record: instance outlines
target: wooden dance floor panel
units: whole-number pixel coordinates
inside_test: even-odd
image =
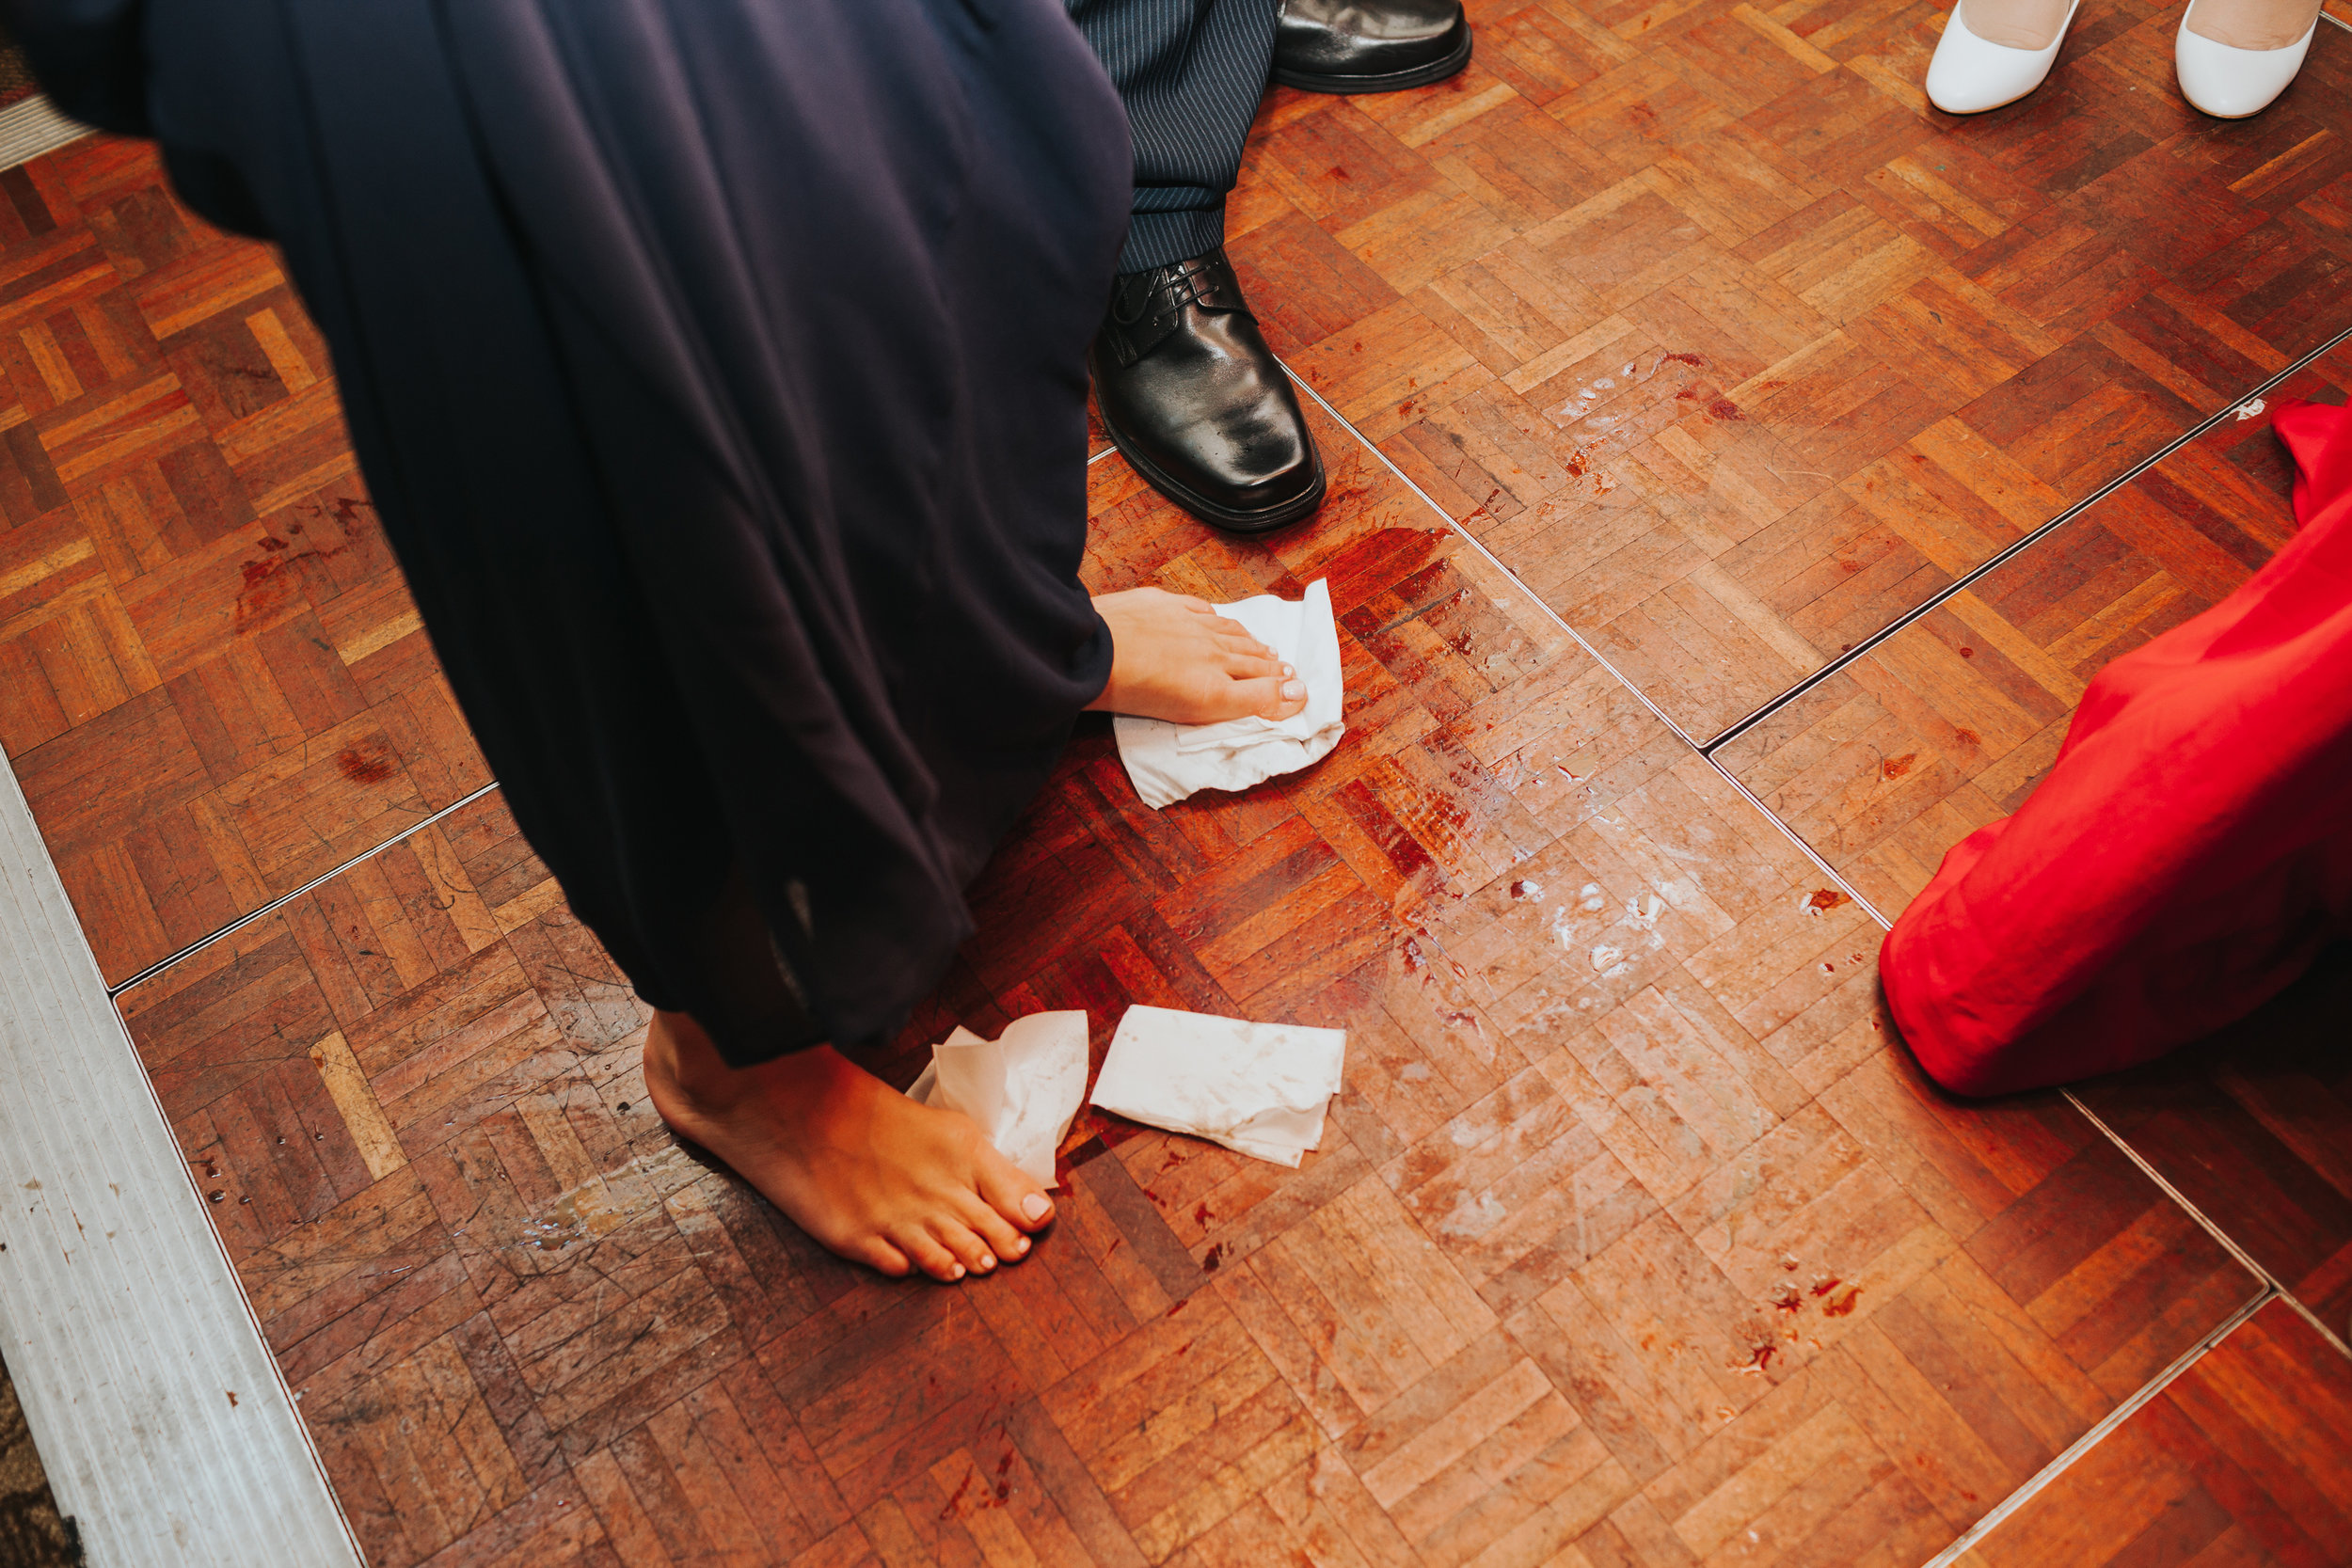
[[[2343,1560],[2344,1543],[2352,1537],[2352,1450],[2338,1440],[2304,1447],[2304,1435],[2352,1432],[2352,1380],[2340,1373],[2341,1359],[2308,1322],[2276,1301],[2171,1384],[1961,1561],[1968,1568],[2046,1568],[2050,1565],[2155,1562],[2324,1564]]]
[[[266,248],[219,235],[173,203],[147,145],[100,139],[79,143],[0,177],[0,357],[9,400],[0,421],[0,736],[109,982],[114,984],[391,837],[488,781],[358,479],[325,349]]]
[[[2256,1281],[2057,1096],[1971,1112],[1926,1092],[1889,1039],[1872,983],[1876,925],[1366,451],[1326,422],[1336,499],[1311,527],[1243,551],[1185,518],[1107,461],[1096,468],[1096,587],[1156,579],[1219,597],[1331,582],[1359,740],[1308,775],[1156,815],[1136,803],[1099,727],[1083,737],[973,895],[981,935],[905,1047],[1042,1007],[1088,1007],[1099,1049],[1130,1001],[1347,1028],[1350,1081],[1325,1148],[1296,1172],[1107,1121],[1072,1148],[1063,1220],[1033,1261],[962,1289],[879,1281],[816,1253],[734,1182],[679,1150],[648,1114],[635,1059],[643,1015],[488,800],[126,993],[124,1010],[354,1520],[377,1560],[539,1559],[598,1530],[682,1562],[755,1546],[781,1560],[850,1527],[887,1560],[1024,1544],[1042,1557],[1260,1561],[1329,1542],[1412,1561],[1541,1560],[1573,1544],[1675,1539],[1700,1558],[1756,1536],[1800,1557],[1925,1559],[2255,1294]]]
[[[2221,123],[2190,110],[2173,85],[2173,0],[2085,0],[2049,84],[2011,108],[1964,120],[1926,109],[1919,84],[1948,6],[1942,0],[1547,0],[1474,6],[1478,56],[1460,78],[1420,93],[1336,98],[1280,91],[1268,100],[1233,208],[1232,249],[1278,351],[1693,736],[1708,739],[2344,327],[2352,282],[2352,38],[2326,24],[2291,92],[2255,119]]]
[[[1189,521],[1108,455],[1091,467],[1089,583],[1233,597],[1327,581],[1342,623],[1349,736],[1324,764],[1248,793],[1144,809],[1093,720],[972,894],[978,934],[877,1069],[903,1084],[948,1027],[1083,1006],[1099,1053],[1130,1002],[1346,1028],[1348,1068],[1323,1148],[1295,1172],[1089,1112],[1064,1150],[1059,1221],[1028,1261],[951,1289],[841,1265],[660,1126],[637,1068],[645,1014],[516,832],[486,784],[345,448],[325,352],[265,249],[215,235],[173,205],[146,148],[93,139],[0,180],[0,734],[110,981],[201,944],[119,996],[135,1042],[371,1563],[1050,1563],[1623,1567],[1926,1563],[1967,1534],[1972,1565],[2350,1561],[2352,1085],[2340,1045],[2352,964],[2339,953],[2254,1021],[2164,1064],[2063,1093],[1961,1104],[1921,1080],[1885,1019],[1873,967],[1882,929],[1960,836],[2022,800],[2098,667],[2227,594],[2286,533],[2285,466],[2265,421],[2228,418],[2152,466],[2168,442],[2257,394],[2346,398],[2352,322],[2352,36],[2325,24],[2302,82],[2257,121],[2197,120],[2170,96],[2169,9],[2090,0],[2051,86],[2016,108],[1960,123],[1919,103],[1940,4],[1542,3],[1478,6],[1479,58],[1456,83],[1386,98],[1268,97],[1234,207],[1234,251],[1274,342],[1314,389],[1331,499],[1312,523],[1247,545]],[[1974,569],[2116,478],[2122,487],[1886,637]]]
[[[2053,761],[2087,680],[2108,661],[2220,602],[2293,534],[2290,459],[2262,415],[2232,416],[2135,477],[2048,537],[1982,578],[1718,749],[1716,756],[1883,911],[1898,911],[1927,884],[1947,848],[1979,828],[2017,809]],[[2352,386],[2352,341],[2296,369],[2266,401],[2299,396],[2342,404]]]

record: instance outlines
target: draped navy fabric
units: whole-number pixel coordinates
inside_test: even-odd
[[[647,1001],[693,1012],[739,1064],[826,1038],[851,1043],[896,1028],[971,928],[961,891],[1035,789],[1109,669],[1109,638],[1075,575],[1084,546],[1084,346],[1097,322],[1130,203],[1130,138],[1109,81],[1055,0],[13,0],[13,24],[66,108],[158,137],[183,195],[218,222],[270,232],[330,343],[362,470],[453,684],[525,833]]]

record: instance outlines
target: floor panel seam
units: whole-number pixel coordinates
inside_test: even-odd
[[[1532,601],[1536,607],[1694,752],[1702,750],[1698,742],[1656,702],[1594,645],[1502,559],[1442,507],[1288,363],[1278,359],[1285,372],[1308,395],[1456,534]]]
[[[1813,847],[1795,827],[1788,822],[1715,757],[1701,751],[1700,755],[1728,784],[1763,816],[1865,912],[1883,929],[1891,929],[1892,921],[1842,873]]]
[[[1295,371],[1285,370],[1346,431],[1564,632],[1816,865],[1884,928],[1889,919],[1792,827],[1762,800],[1714,754],[1716,749],[1936,607],[2217,425],[2236,408],[2267,391],[2352,335],[2348,330],[2156,452],[2114,482],[2046,523],[1810,678],[1710,742],[1700,744],[1492,550],[1454,519]],[[2341,1353],[2352,1356],[2352,1349],[2069,1089],[2064,1098],[2254,1276],[2258,1292],[1933,1557],[1922,1568],[1947,1568],[2026,1505],[2273,1299],[2284,1301]],[[177,965],[487,796],[499,787],[495,779],[106,990],[110,1001]]]
[[[110,1001],[183,962],[227,937],[276,912],[299,898],[499,789],[495,779],[432,813],[388,838],[255,909],[106,989]]]
[[[2115,1431],[2277,1296],[2275,1289],[2267,1285],[2206,1334],[2201,1339],[2108,1413],[2047,1465],[1925,1563],[1920,1568],[1948,1568]]]
[[[14,1359],[13,1381],[59,1513],[77,1520],[91,1561],[111,1564],[360,1564],[363,1559],[315,1443],[151,1077],[110,997],[80,919],[11,768],[0,760],[0,1153],[11,1189],[0,1277],[0,1338]]]
[[[2115,491],[2352,337],[2349,327],[2170,442],[2109,483],[2072,506],[1709,740],[1701,743],[1480,539],[1460,523],[1285,360],[1281,368],[1314,402],[1456,534],[1508,580],[1689,748],[1705,757],[1721,776],[1883,927],[1892,922],[1799,832],[1716,759],[1715,752]],[[400,832],[107,988],[110,1000],[175,966],[499,788],[495,779]],[[1116,452],[1109,446],[1087,458],[1089,467]]]
[[[2352,1350],[2122,1139],[2068,1088],[2063,1097],[2253,1275],[2259,1289],[2253,1296],[2115,1408],[2024,1484],[1921,1567],[1948,1568],[2269,1302],[2282,1300],[2318,1329],[2340,1352]],[[1470,533],[1286,362],[1283,369],[1325,411],[1563,630],[1704,760],[1883,928],[1891,928],[1891,921],[1794,829],[1725,767],[1713,751],[1737,733],[1735,729],[1702,747],[1485,544]],[[1854,651],[1857,656],[2073,518],[2352,337],[2349,327],[2310,355],[2284,369],[2114,481],[2066,510]],[[1851,659],[1845,657],[1739,726],[1748,727]]]
[[[2272,1293],[2312,1325],[2340,1353],[2352,1359],[2352,1345],[2316,1315],[2314,1311],[2176,1186],[2100,1116],[2082,1101],[2071,1086],[2060,1090],[2066,1100],[2172,1200]]]
[[[1343,429],[1378,460],[1426,506],[1522,594],[1735,790],[1882,927],[1892,925],[1886,916],[1793,828],[1701,746],[1630,678],[1604,656],[1554,608],[1499,556],[1449,514],[1303,377],[1284,362],[1284,371]]]
[[[1839,655],[1698,748],[1710,755],[2004,565],[2258,400],[2352,338],[2350,325],[2301,357],[2287,365],[2099,487]]]
[[[1449,531],[1463,538],[1676,735],[1696,752],[1700,745],[1621,671],[1590,643],[1513,570],[1457,522],[1285,361],[1281,368],[1309,396],[1444,522]],[[107,988],[110,1000],[178,965],[240,929],[271,915],[292,902],[499,788],[496,779],[400,832]],[[1115,453],[1117,447],[1108,447],[1087,457],[1089,468]],[[1794,839],[1829,875],[1837,874],[1800,839]],[[1772,818],[1784,833],[1790,832],[1775,816]]]

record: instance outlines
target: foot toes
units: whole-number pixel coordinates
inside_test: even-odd
[[[971,1275],[983,1275],[993,1271],[999,1261],[996,1249],[980,1234],[953,1216],[943,1214],[932,1220],[932,1236]]]
[[[1286,719],[1303,710],[1308,700],[1304,684],[1293,679],[1268,676],[1235,684],[1235,699],[1246,705],[1245,711],[1274,721]]]
[[[858,1245],[840,1250],[840,1255],[852,1261],[862,1263],[887,1276],[895,1278],[903,1277],[913,1272],[914,1266],[902,1250],[877,1236]]]
[[[970,1272],[965,1264],[935,1237],[926,1230],[910,1227],[889,1236],[889,1243],[909,1259],[914,1267],[933,1278],[943,1282],[953,1282],[962,1279]]]
[[[1051,1223],[1054,1212],[1053,1201],[1032,1178],[992,1148],[984,1146],[979,1151],[977,1178],[978,1195],[1004,1221],[1022,1231],[1036,1233]]]
[[[1221,661],[1223,672],[1229,678],[1240,680],[1254,679],[1283,679],[1282,666],[1270,656],[1228,651]]]
[[[1024,1257],[1030,1247],[1029,1238],[1011,1225],[976,1193],[966,1195],[958,1206],[962,1222],[980,1241],[998,1262],[1015,1261]]]

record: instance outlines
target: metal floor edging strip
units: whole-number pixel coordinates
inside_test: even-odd
[[[11,769],[0,763],[0,1340],[59,1511],[74,1519],[93,1568],[320,1568],[361,1562],[359,1550],[96,961]]]

